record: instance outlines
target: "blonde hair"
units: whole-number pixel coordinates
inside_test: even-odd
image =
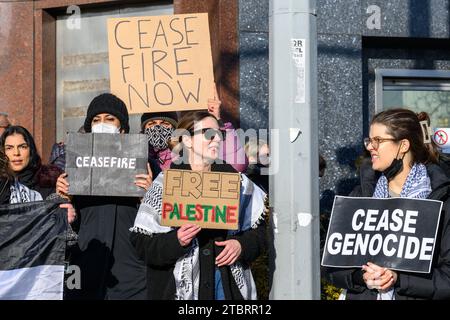
[[[258,162],[258,156],[259,150],[265,145],[269,146],[268,145],[267,141],[260,139],[256,140],[256,144],[255,141],[255,139],[251,139],[245,144],[244,149],[248,159],[253,158],[255,158]]]

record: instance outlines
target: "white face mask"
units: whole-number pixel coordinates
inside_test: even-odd
[[[118,128],[114,125],[106,123],[100,123],[92,126],[92,133],[120,133],[120,129]]]

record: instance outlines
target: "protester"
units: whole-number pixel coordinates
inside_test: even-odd
[[[178,156],[173,154],[168,145],[169,138],[177,126],[178,120],[177,112],[172,112],[160,112],[144,113],[141,117],[141,132],[146,134],[148,138],[149,148],[149,160],[153,171],[155,174],[154,165],[155,161],[159,166],[161,170],[169,169],[173,159]],[[246,170],[248,163],[247,158],[231,122],[221,122],[221,102],[218,97],[217,90],[215,86],[215,94],[213,98],[208,100],[207,104],[208,112],[218,119],[220,127],[223,131],[225,140],[221,147],[222,152],[220,158],[234,167],[237,171],[242,172]],[[189,113],[190,111],[182,113]]]
[[[49,160],[49,163],[54,165],[64,171],[65,170],[66,156],[65,145],[63,141],[61,141],[53,144]],[[80,133],[84,133],[84,125],[79,128],[77,132]]]
[[[373,194],[377,182],[381,174],[381,171],[375,171],[372,167],[372,159],[369,151],[365,149],[365,151],[356,161],[356,166],[359,172],[359,183],[352,191],[348,196],[359,197],[368,194]]]
[[[217,90],[216,85],[214,85],[214,95],[213,99],[208,99],[207,104],[207,108],[208,112],[216,118],[219,124],[220,129],[225,133],[224,141],[221,145],[221,154],[220,158],[233,167],[236,171],[241,172],[245,172],[247,168],[248,164],[248,160],[244,149],[238,136],[236,131],[231,122],[224,122],[222,119],[222,108],[221,110],[222,103],[219,99],[219,96]]]
[[[54,192],[54,187],[57,177],[61,172],[57,167],[50,165],[42,165],[34,140],[28,130],[20,126],[9,126],[0,138],[0,147],[4,152],[8,160],[9,192],[9,203],[20,203],[44,200]],[[68,207],[67,204],[62,207]]]
[[[265,169],[268,170],[269,160],[269,147],[266,141],[260,139],[256,141],[251,139],[245,146],[244,149],[248,159],[249,164],[246,170],[245,174],[257,185],[261,188],[268,194],[269,181],[269,177],[267,172],[261,172],[261,169]]]
[[[141,117],[141,132],[147,135],[148,141],[148,150],[149,156],[148,156],[153,172],[157,170],[158,174],[161,170],[165,170],[169,168],[172,161],[172,153],[168,145],[171,136],[177,125],[178,117],[176,112],[156,112],[152,113],[144,113]],[[159,166],[159,169],[154,168]]]
[[[65,169],[65,145],[63,141],[55,143],[52,147],[51,154],[49,159],[49,163],[54,165],[64,171]]]
[[[244,149],[248,159],[248,166],[245,173],[248,178],[265,192],[269,194],[269,176],[268,172],[269,162],[269,145],[264,139],[251,139],[245,144]],[[275,258],[274,233],[274,224],[272,215],[271,216],[266,217],[266,225],[265,246],[267,251],[262,254],[252,265],[252,270],[254,271],[255,279],[257,286],[262,287],[259,291],[266,291],[265,297],[267,300],[272,287],[275,268]]]
[[[256,299],[255,285],[248,264],[258,257],[264,245],[264,233],[265,193],[242,174],[239,222],[239,229],[235,231],[213,229],[207,230],[193,224],[188,224],[175,228],[161,226],[161,200],[163,189],[164,170],[155,180],[141,205],[133,228],[131,238],[140,256],[147,263],[148,298],[153,299],[177,299],[181,300],[214,299]],[[234,168],[226,163],[218,164],[214,162],[219,156],[219,150],[222,135],[217,119],[208,112],[199,111],[187,114],[180,120],[177,130],[182,136],[176,136],[173,147],[182,150],[181,155],[188,162],[180,164],[172,163],[171,168],[198,171],[237,172]]]
[[[3,112],[0,112],[0,135],[3,134],[3,133],[11,124],[8,118],[8,114]]]
[[[345,299],[377,299],[381,300],[390,299],[402,300],[407,299],[450,299],[450,263],[450,246],[449,217],[450,203],[449,199],[450,183],[443,171],[437,164],[438,158],[436,147],[433,143],[424,143],[422,128],[418,121],[429,120],[428,114],[424,112],[418,114],[406,109],[392,109],[376,114],[370,125],[370,137],[364,140],[365,145],[371,156],[373,169],[382,173],[378,180],[373,194],[369,194],[371,188],[361,188],[361,196],[380,198],[401,197],[408,198],[440,200],[444,202],[441,214],[431,271],[429,274],[423,274],[391,270],[385,266],[377,266],[369,261],[360,269],[344,269],[328,268],[329,278],[334,285],[346,289]]]
[[[80,266],[81,272],[81,289],[72,289],[68,296],[69,299],[146,299],[146,272],[145,265],[139,259],[129,237],[130,233],[129,229],[133,226],[140,200],[136,197],[73,196],[72,201],[79,215],[77,229],[79,237],[78,241],[79,249],[73,253],[72,264]],[[127,109],[123,101],[111,94],[106,93],[95,97],[89,105],[84,124],[85,133],[118,133],[125,134],[129,132],[129,118]],[[63,196],[68,197],[69,185],[66,178],[68,174],[63,174],[58,178],[57,191]],[[148,189],[152,181],[150,167],[149,174],[137,175],[135,184],[141,188]]]

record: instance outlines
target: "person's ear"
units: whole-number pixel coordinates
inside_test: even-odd
[[[410,149],[410,141],[406,139],[404,139],[400,141],[401,145],[400,148],[400,152],[403,153],[407,153]]]

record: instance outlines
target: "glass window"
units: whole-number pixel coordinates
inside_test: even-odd
[[[384,108],[389,108],[403,106],[416,112],[425,111],[430,115],[431,121],[433,127],[449,127],[450,105],[450,80],[436,80],[432,79],[428,80],[416,79],[398,79],[386,78],[383,84],[383,104]]]
[[[57,117],[56,121],[57,133],[57,141],[64,140],[66,132],[76,132],[82,126],[89,103],[97,95],[109,91],[108,37],[107,32],[107,19],[115,17],[162,15],[173,15],[173,1],[158,1],[151,5],[139,6],[116,7],[112,9],[85,10],[81,9],[79,28],[74,27],[72,15],[57,16],[56,30],[57,64],[56,72],[57,92]],[[140,129],[140,114],[138,115],[130,115],[130,132],[137,133]]]

